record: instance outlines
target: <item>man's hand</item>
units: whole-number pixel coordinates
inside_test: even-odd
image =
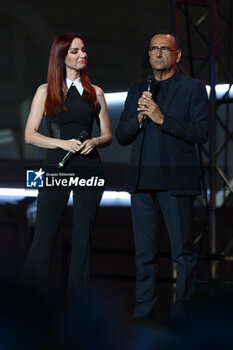
[[[147,115],[153,122],[159,125],[161,125],[162,124],[164,120],[164,116],[161,111],[159,107],[155,102],[152,97],[151,93],[147,91],[144,91],[141,97],[138,101],[138,108],[137,110],[139,111],[138,115],[138,119],[139,125],[142,121],[143,117],[143,115]]]

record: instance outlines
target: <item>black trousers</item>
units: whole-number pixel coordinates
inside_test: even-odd
[[[157,299],[158,260],[159,254],[160,228],[160,210],[162,213],[168,230],[171,248],[171,254],[172,258],[177,264],[176,299],[173,308],[174,316],[178,318],[184,317],[188,306],[193,296],[195,288],[195,272],[197,259],[194,250],[192,238],[192,214],[193,196],[174,196],[166,191],[158,191],[154,192],[139,192],[131,195],[131,203],[134,232],[137,271],[136,280],[136,304],[134,314],[135,317],[150,317]]]
[[[25,270],[25,279],[35,287],[44,292],[49,291],[50,277],[51,253],[54,240],[59,227],[63,212],[69,198],[70,191],[66,190],[41,190],[38,195],[37,214],[34,238],[26,261]],[[90,266],[90,238],[93,228],[96,211],[100,202],[104,190],[83,190],[73,191],[73,214],[72,237],[72,249],[69,269],[68,290],[68,294],[79,293],[83,293],[88,286],[89,282]]]

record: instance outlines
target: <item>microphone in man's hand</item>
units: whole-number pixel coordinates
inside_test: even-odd
[[[153,84],[154,79],[153,75],[149,75],[147,78],[147,91],[150,92],[151,92],[152,82]]]
[[[154,77],[151,75],[150,74],[147,78],[147,91],[150,92],[151,92],[151,88]],[[145,120],[149,117],[147,115],[143,115],[143,120]]]
[[[59,168],[63,167],[68,160],[72,155],[73,153],[69,151],[58,164],[58,168]],[[78,137],[77,140],[81,142],[82,143],[87,139],[88,133],[84,130],[83,130]]]
[[[151,89],[154,78],[152,75],[149,75],[147,78],[147,91],[150,92],[151,92]],[[141,123],[140,124],[139,128],[142,129],[144,126],[144,124],[148,118],[148,116],[144,114],[143,117],[143,119]]]

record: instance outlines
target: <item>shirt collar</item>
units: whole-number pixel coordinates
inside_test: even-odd
[[[77,88],[77,89],[79,92],[81,96],[82,94],[84,89],[82,85],[80,77],[79,77],[73,81],[68,78],[66,78],[66,83],[68,91],[72,84],[73,85]]]

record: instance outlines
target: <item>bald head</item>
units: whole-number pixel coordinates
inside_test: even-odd
[[[178,41],[174,35],[167,33],[169,34],[163,33],[157,33],[159,34],[155,34],[151,39],[150,41],[150,45],[151,47],[151,43],[156,37],[161,38],[161,37],[165,39],[171,43],[173,47],[177,49],[179,48]]]

